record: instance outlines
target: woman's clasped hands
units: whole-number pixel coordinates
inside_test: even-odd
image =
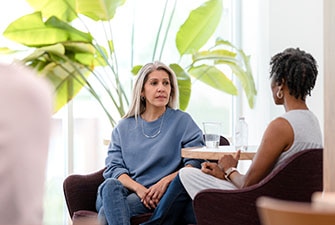
[[[237,167],[238,161],[240,157],[240,150],[238,150],[234,155],[228,154],[223,156],[219,159],[217,163],[215,162],[211,162],[205,161],[207,162],[202,163],[201,171],[207,174],[211,175],[220,179],[225,179],[225,171],[232,167]]]
[[[161,180],[149,188],[146,189],[142,195],[140,195],[138,196],[142,199],[141,200],[146,207],[150,209],[155,209],[161,198],[165,192],[168,186],[169,182],[165,182],[163,178],[162,180]]]

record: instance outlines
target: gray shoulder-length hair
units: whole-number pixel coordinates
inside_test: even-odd
[[[137,75],[137,78],[135,82],[132,95],[132,99],[129,110],[124,116],[123,118],[127,118],[130,117],[135,116],[135,119],[145,111],[146,107],[146,102],[141,100],[141,94],[144,89],[144,85],[146,82],[150,73],[156,70],[163,70],[167,72],[169,76],[171,88],[171,91],[168,104],[166,105],[169,107],[175,109],[179,107],[179,94],[178,87],[177,78],[175,74],[171,68],[159,61],[153,61],[155,62],[148,63],[141,68]]]

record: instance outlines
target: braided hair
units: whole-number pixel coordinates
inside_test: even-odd
[[[314,88],[318,72],[316,60],[314,59],[312,55],[298,48],[288,48],[282,52],[275,55],[271,58],[270,65],[271,69],[270,74],[270,78],[273,77],[275,82],[280,85],[284,82],[287,86],[289,90],[290,95],[294,96],[297,99],[305,100],[306,96],[311,94],[311,90]]]

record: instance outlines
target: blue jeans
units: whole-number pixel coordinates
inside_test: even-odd
[[[144,213],[150,212],[150,210],[143,205],[139,197],[134,193],[125,188],[119,180],[112,178],[107,178],[99,187],[97,197],[96,206],[98,213],[98,217],[102,224],[115,225],[130,225],[130,217],[137,215]]]
[[[141,224],[142,225],[165,225],[186,224],[196,224],[196,221],[193,209],[192,200],[185,189],[180,180],[179,176],[178,174],[171,183],[154,211],[152,216],[149,221]]]

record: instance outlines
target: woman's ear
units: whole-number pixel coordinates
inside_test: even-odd
[[[283,88],[283,87],[285,84],[285,80],[283,77],[279,83],[278,81],[278,86],[282,88]]]

